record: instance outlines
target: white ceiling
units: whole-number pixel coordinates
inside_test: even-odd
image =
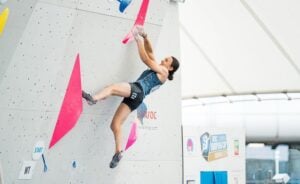
[[[202,97],[223,95],[262,93],[271,93],[287,91],[290,92],[300,92],[300,0],[294,0],[201,0],[186,0],[185,3],[179,3],[180,17],[181,55],[182,87],[182,95],[183,99],[195,97]]]

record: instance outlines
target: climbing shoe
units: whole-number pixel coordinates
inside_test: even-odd
[[[97,103],[97,100],[94,100],[92,96],[84,91],[82,91],[82,97],[86,100],[89,105],[93,105]]]
[[[113,157],[110,163],[110,168],[115,168],[118,164],[120,161],[122,157],[123,151],[116,153]]]

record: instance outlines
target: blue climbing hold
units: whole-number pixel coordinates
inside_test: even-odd
[[[140,121],[142,125],[143,124],[143,120],[147,112],[147,107],[145,103],[142,103],[142,105],[141,103],[137,109],[137,117]]]
[[[73,161],[72,165],[74,169],[75,168],[77,167],[76,162],[77,161]]]
[[[45,160],[44,154],[42,154],[42,158],[44,166],[44,172],[47,172],[48,168]]]
[[[133,0],[116,0],[120,3],[119,10],[119,11],[123,13],[124,11],[128,6],[131,2]]]

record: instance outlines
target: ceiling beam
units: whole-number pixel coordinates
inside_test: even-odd
[[[196,47],[197,49],[202,55],[206,60],[208,63],[213,69],[219,77],[225,84],[230,90],[232,93],[236,93],[236,92],[233,87],[228,81],[225,77],[216,66],[210,58],[199,45],[195,40],[191,34],[188,31],[184,25],[180,22],[180,27],[183,32],[188,38]]]
[[[282,54],[287,60],[291,66],[295,69],[298,74],[299,76],[300,74],[300,69],[296,64],[295,62],[287,51],[278,40],[272,33],[268,28],[266,25],[260,18],[256,13],[246,1],[247,0],[240,0],[241,3],[254,19],[257,23],[263,30],[266,34],[271,40]]]

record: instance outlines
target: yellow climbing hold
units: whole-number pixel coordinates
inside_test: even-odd
[[[9,13],[9,8],[6,8],[0,15],[0,36],[1,36],[5,26]]]

